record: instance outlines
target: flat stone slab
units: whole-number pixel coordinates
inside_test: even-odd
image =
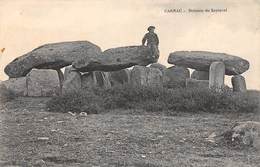
[[[6,66],[4,70],[7,75],[12,78],[20,77],[25,76],[30,72],[32,68],[43,69],[54,69],[56,70],[66,66],[71,65],[73,61],[84,59],[89,59],[90,57],[94,57],[101,53],[101,49],[96,45],[90,42],[86,41],[72,41],[70,42],[65,42],[46,44],[39,47],[29,52],[24,55],[17,58],[11,62]]]
[[[158,56],[159,55],[153,55],[153,53],[151,49],[146,46],[129,46],[125,47],[122,47],[109,49],[102,52],[99,56],[95,57],[88,58],[77,61],[72,64],[74,68],[82,72],[99,71],[115,71],[131,67],[135,65],[145,66],[149,64],[157,62]]]
[[[170,54],[168,58],[168,63],[194,69],[200,71],[204,71],[208,72],[210,67],[211,63],[218,61],[224,62],[225,66],[225,74],[228,75],[234,75],[241,74],[248,70],[249,68],[249,62],[246,60],[236,56],[230,55],[223,53],[218,53],[202,51],[177,51]]]

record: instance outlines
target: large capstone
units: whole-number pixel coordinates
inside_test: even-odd
[[[22,56],[17,58],[7,65],[4,70],[7,75],[12,78],[20,77],[25,76],[29,73],[31,69],[35,68],[42,69],[58,69],[72,64],[72,62],[77,61],[88,59],[95,57],[101,53],[101,48],[96,45],[90,42],[86,41],[73,41],[71,42],[65,42],[46,44],[41,46]]]
[[[219,61],[223,62],[225,65],[225,74],[228,75],[234,75],[241,74],[248,70],[249,68],[249,62],[246,60],[239,57],[230,55],[223,53],[218,53],[202,51],[177,51],[170,54],[168,58],[168,63],[194,69],[200,71],[209,71],[209,69],[210,65],[214,62]]]
[[[36,96],[40,97],[49,96],[56,96],[60,94],[60,83],[58,74],[56,70],[34,69],[27,75],[27,82],[28,96]]]
[[[163,75],[162,73],[159,69],[147,67],[141,66],[135,66],[131,71],[131,84],[137,86],[147,86],[158,87],[162,87],[163,85]]]
[[[126,47],[122,47],[109,49],[103,52],[98,56],[94,57],[90,57],[76,61],[73,63],[73,67],[77,69],[82,72],[99,71],[115,71],[123,69],[137,65],[145,66],[149,64],[157,62],[158,56],[155,56],[154,53],[149,47],[145,46],[130,46]]]

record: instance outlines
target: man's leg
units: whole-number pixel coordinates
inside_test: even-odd
[[[158,59],[159,57],[159,50],[157,45],[152,45],[151,49],[152,51],[152,55],[153,57]]]

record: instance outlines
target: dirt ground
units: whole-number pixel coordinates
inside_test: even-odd
[[[176,116],[169,116],[133,111],[122,111],[118,110],[102,114],[84,115],[75,115],[67,113],[51,113],[46,111],[45,103],[49,98],[18,98],[1,106],[0,115],[0,132],[1,136],[0,143],[0,166],[5,167],[50,166],[91,167],[116,166],[151,167],[167,166],[186,167],[219,167],[223,166],[232,167],[253,167],[260,166],[260,150],[257,150],[252,147],[240,149],[209,142],[205,139],[213,132],[220,132],[226,130],[238,121],[259,120],[259,115],[242,113],[238,114],[217,114],[203,113],[199,114],[185,113],[176,113]]]

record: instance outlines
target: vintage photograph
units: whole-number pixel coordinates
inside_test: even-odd
[[[260,0],[111,0],[0,0],[0,167],[260,167]]]

